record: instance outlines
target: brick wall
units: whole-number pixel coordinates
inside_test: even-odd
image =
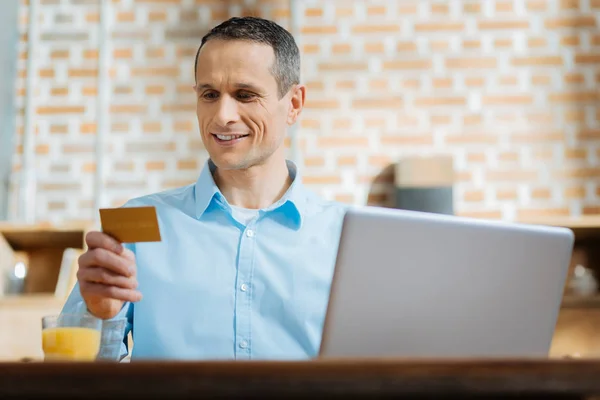
[[[383,204],[389,199],[392,162],[405,155],[449,152],[454,155],[457,174],[456,207],[459,214],[509,219],[541,214],[576,215],[600,211],[600,112],[596,87],[600,80],[600,0],[491,0],[479,1],[389,0],[308,0],[300,1],[303,78],[309,89],[300,130],[305,182],[325,197],[358,204]],[[130,197],[192,182],[207,156],[197,131],[193,86],[193,58],[203,32],[228,16],[250,13],[276,20],[288,27],[288,0],[259,0],[248,9],[250,2],[210,0],[112,0],[111,44],[110,126],[105,197],[109,205],[118,206]],[[98,0],[41,0],[40,41],[36,75],[36,167],[38,182],[37,219],[92,219],[97,62]],[[19,75],[16,90],[21,111],[16,124],[22,134],[27,14],[26,0],[22,0]],[[19,139],[13,165],[17,173],[21,164]]]

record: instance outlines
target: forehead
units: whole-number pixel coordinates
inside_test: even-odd
[[[214,39],[207,41],[200,51],[198,58],[196,77],[196,82],[215,83],[222,81],[246,81],[250,80],[265,85],[277,84],[271,70],[275,59],[273,50],[269,45],[241,40],[224,40]]]

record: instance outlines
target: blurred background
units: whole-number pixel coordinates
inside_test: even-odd
[[[206,158],[195,118],[194,57],[203,35],[213,26],[232,16],[253,15],[275,20],[294,33],[302,54],[302,81],[308,86],[306,108],[286,143],[290,157],[302,167],[304,183],[323,197],[356,205],[371,204],[468,216],[568,226],[576,230],[577,240],[553,353],[586,356],[600,355],[600,309],[595,278],[600,240],[600,115],[598,87],[600,80],[600,1],[592,0],[176,0],[1,0],[0,31],[0,194],[0,233],[4,232],[7,280],[19,299],[7,295],[0,308],[25,321],[20,306],[33,308],[36,300],[23,300],[38,292],[61,300],[72,283],[74,255],[65,250],[82,248],[82,234],[96,223],[99,207],[116,207],[133,197],[194,182]],[[21,357],[30,350],[10,352],[10,357]]]

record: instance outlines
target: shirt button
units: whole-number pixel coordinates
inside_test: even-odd
[[[250,229],[246,231],[246,235],[249,237],[254,237],[255,233],[253,230]]]
[[[246,349],[248,346],[248,342],[246,340],[242,340],[239,344],[239,347],[243,349]]]
[[[246,292],[248,288],[248,285],[244,283],[244,284],[241,285],[240,288],[241,291]]]

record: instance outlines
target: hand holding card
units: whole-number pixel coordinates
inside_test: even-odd
[[[155,207],[149,206],[144,207],[138,207],[107,209],[101,209],[100,213],[102,228],[103,232],[111,236],[122,243],[151,242],[161,241],[161,237]]]

